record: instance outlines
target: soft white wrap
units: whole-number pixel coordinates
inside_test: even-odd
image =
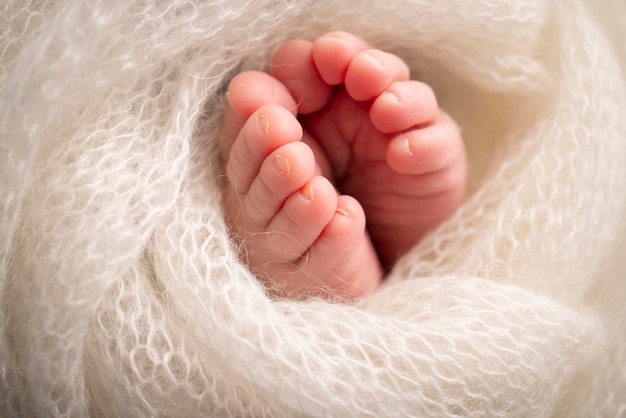
[[[3,0],[0,15],[0,415],[33,416],[313,416],[317,417],[492,416],[626,417],[626,87],[626,4],[621,0],[328,0],[310,1],[270,0]],[[239,259],[224,224],[219,192],[215,134],[221,114],[224,87],[237,71],[263,67],[278,44],[293,37],[313,38],[333,28],[351,31],[406,59],[416,78],[433,84],[441,103],[461,124],[471,160],[471,196],[461,210],[400,260],[383,289],[355,305],[270,300]]]

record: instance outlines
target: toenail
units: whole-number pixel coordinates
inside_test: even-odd
[[[380,59],[372,53],[370,52],[365,52],[364,54],[365,56],[368,60],[379,68],[381,69],[383,68],[383,64],[381,59]]]
[[[337,208],[336,211],[336,213],[343,216],[347,218],[350,218],[350,214],[345,210],[340,208]]]
[[[414,156],[413,150],[412,148],[411,141],[407,138],[405,138],[404,141],[405,149],[408,155],[410,156]]]
[[[384,92],[382,95],[386,100],[395,104],[398,104],[400,101],[399,96],[396,94],[390,91],[386,91],[388,92]]]
[[[275,166],[281,174],[285,175],[289,175],[290,173],[290,168],[289,161],[284,157],[278,154],[276,154],[274,158],[274,164]]]
[[[300,193],[300,197],[308,203],[312,202],[314,197],[313,191],[309,183],[301,189]]]
[[[329,33],[325,35],[327,38],[335,41],[346,42],[347,40],[344,34],[340,33]]]
[[[258,120],[260,127],[264,134],[265,133],[266,133],[269,127],[269,118],[268,116],[264,114],[261,114],[258,116]]]

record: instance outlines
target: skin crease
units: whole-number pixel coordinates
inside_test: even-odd
[[[268,73],[249,71],[237,75],[229,84],[228,103],[220,133],[220,152],[223,174],[223,191],[227,223],[243,249],[248,264],[273,295],[296,298],[321,297],[332,299],[361,297],[375,290],[382,282],[384,268],[388,268],[430,230],[449,217],[463,201],[467,182],[465,148],[457,125],[438,105],[435,94],[428,85],[411,79],[407,65],[397,56],[377,49],[361,38],[345,32],[330,32],[313,41],[295,40],[283,44],[274,55]]]

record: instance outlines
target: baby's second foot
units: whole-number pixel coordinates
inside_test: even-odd
[[[267,74],[256,72],[245,72],[234,78],[229,87],[229,101],[220,135],[220,153],[223,161],[224,183],[223,187],[227,221],[235,237],[242,247],[250,267],[272,292],[282,296],[299,297],[313,296],[354,298],[370,292],[379,285],[382,274],[376,254],[365,232],[365,218],[362,208],[352,197],[338,195],[334,187],[324,174],[329,175],[329,165],[315,143],[305,136],[296,115],[296,104],[285,86]]]
[[[363,39],[344,32],[332,32],[319,38],[313,43],[301,40],[288,42],[275,54],[270,73],[285,85],[298,103],[300,121],[328,158],[336,186],[341,193],[355,197],[364,209],[367,219],[367,229],[383,264],[388,266],[420,240],[423,235],[451,215],[464,199],[466,183],[466,166],[464,146],[456,124],[438,105],[432,90],[425,84],[410,80],[408,66],[397,56],[374,49]]]

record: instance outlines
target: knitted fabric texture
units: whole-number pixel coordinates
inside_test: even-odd
[[[626,117],[626,16],[626,4],[620,0],[320,0],[316,1],[236,0],[4,0],[0,16],[0,416],[169,416],[463,417],[626,416]],[[272,300],[242,262],[225,226],[220,196],[216,132],[220,122],[225,87],[236,72],[264,68],[276,47],[290,38],[312,39],[335,28],[350,31],[405,59],[414,78],[432,84],[442,105],[461,125],[471,164],[470,196],[459,211],[400,259],[381,290],[352,305],[319,301]]]

